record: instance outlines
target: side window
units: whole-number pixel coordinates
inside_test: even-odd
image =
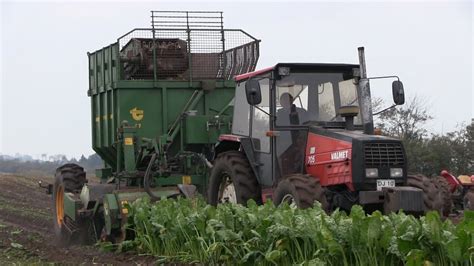
[[[249,131],[250,109],[250,105],[247,103],[245,91],[245,82],[241,82],[243,83],[239,83],[236,89],[234,101],[234,111],[232,129],[232,134],[246,136],[250,136]]]
[[[334,98],[333,86],[329,81],[328,83],[320,84],[318,87],[319,109],[319,120],[324,121],[328,121],[332,119],[332,118],[336,116]]]
[[[277,126],[283,126],[300,125],[309,120],[308,109],[308,85],[293,84],[290,86],[277,86],[276,95],[277,106],[276,107],[277,111],[276,116],[277,116],[276,123]],[[294,110],[297,115],[297,120],[291,121],[290,116],[292,108],[293,106]]]
[[[266,136],[266,132],[269,130],[270,120],[270,116],[264,112],[270,113],[269,90],[269,80],[270,79],[266,78],[259,81],[261,90],[262,100],[258,107],[260,108],[253,107],[252,132],[252,138],[258,139],[260,146],[256,145],[255,149],[266,153],[270,152],[270,138]]]

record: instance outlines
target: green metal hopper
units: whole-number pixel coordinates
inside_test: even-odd
[[[97,171],[98,176],[106,179],[113,175],[133,176],[145,168],[148,160],[147,156],[155,144],[160,157],[166,153],[166,161],[185,152],[192,152],[208,158],[212,153],[212,146],[217,140],[218,135],[229,132],[231,127],[232,102],[235,86],[233,76],[254,70],[259,56],[259,40],[240,29],[224,29],[222,12],[162,12],[152,11],[151,29],[136,28],[121,37],[115,43],[89,54],[89,87],[88,94],[91,98],[92,140],[93,148],[105,162],[104,168]],[[167,169],[167,174],[178,171]],[[180,170],[186,170],[179,164]]]

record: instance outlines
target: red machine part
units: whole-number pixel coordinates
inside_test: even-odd
[[[237,135],[229,134],[224,134],[219,136],[219,141],[225,141],[240,142],[240,139],[241,137]]]
[[[461,184],[458,179],[451,174],[446,170],[442,170],[441,172],[441,176],[443,176],[449,184],[451,193],[455,191],[459,185],[460,187],[461,185]]]
[[[270,188],[262,188],[262,193],[261,191],[262,197],[262,202],[264,203],[268,200],[270,199],[271,200],[273,196],[273,188],[269,187]]]
[[[355,191],[352,182],[352,144],[349,142],[343,141],[336,139],[310,133],[309,132],[306,150],[305,161],[307,173],[319,178],[322,186],[327,186],[339,184],[346,184],[351,191]]]

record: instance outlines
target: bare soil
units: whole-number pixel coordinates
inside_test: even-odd
[[[118,254],[102,250],[96,246],[84,246],[58,247],[54,245],[53,218],[52,200],[51,195],[47,195],[44,189],[39,188],[37,181],[41,180],[45,183],[52,183],[52,177],[41,178],[20,176],[16,175],[0,174],[0,265],[40,263],[69,264],[110,264],[117,265],[154,264],[155,258],[124,253]]]

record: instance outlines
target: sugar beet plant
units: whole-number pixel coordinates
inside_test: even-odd
[[[177,262],[219,265],[401,265],[474,265],[474,212],[466,212],[462,221],[456,225],[447,220],[442,222],[436,211],[418,219],[412,216],[401,213],[384,216],[379,211],[367,216],[360,206],[353,207],[349,215],[339,211],[327,215],[319,206],[309,209],[295,209],[287,205],[276,207],[270,202],[258,207],[254,202],[249,202],[248,207],[230,204],[225,204],[214,207],[207,205],[202,199],[192,200],[185,199],[167,200],[151,203],[144,198],[130,205],[130,217],[128,226],[135,234],[135,238],[122,243],[119,250],[134,250],[139,253],[152,255],[164,262]]]

